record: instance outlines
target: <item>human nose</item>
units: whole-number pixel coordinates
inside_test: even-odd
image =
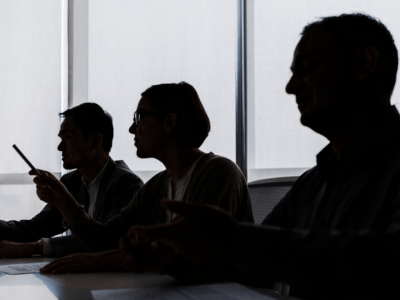
[[[300,81],[296,76],[292,75],[289,81],[286,86],[286,90],[285,88],[287,94],[295,94],[298,89],[299,89],[300,85]]]
[[[58,146],[58,148],[57,146],[58,151],[62,151],[64,147],[62,139],[61,141]]]
[[[137,127],[135,123],[136,122],[133,122],[129,129],[129,132],[132,134],[136,134],[136,127]]]

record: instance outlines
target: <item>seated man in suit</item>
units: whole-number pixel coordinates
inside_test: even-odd
[[[382,23],[371,17],[360,14],[352,14],[324,18],[305,27],[300,41],[295,50],[291,69],[293,74],[286,88],[287,93],[295,95],[300,115],[301,123],[327,138],[331,142],[317,156],[317,165],[302,175],[260,226],[239,223],[226,214],[210,207],[185,203],[164,202],[164,206],[178,216],[170,224],[147,227],[131,228],[122,246],[129,240],[137,249],[130,247],[125,255],[130,270],[164,272],[184,278],[188,276],[188,263],[158,267],[151,264],[158,256],[162,257],[166,244],[179,253],[181,258],[198,264],[222,262],[234,267],[251,279],[267,282],[285,282],[289,284],[292,295],[308,299],[392,299],[395,294],[400,295],[400,116],[398,110],[389,103],[395,85],[398,62],[397,50],[390,32]],[[156,257],[145,260],[140,257]],[[145,245],[148,250],[144,256]]]
[[[115,215],[131,201],[133,197],[143,184],[140,178],[133,173],[123,161],[113,161],[109,154],[112,146],[113,134],[113,128],[112,117],[98,105],[94,103],[84,103],[59,114],[66,119],[62,122],[59,134],[61,141],[57,149],[62,153],[63,167],[68,170],[77,169],[61,177],[61,180],[68,190],[83,207],[91,217],[100,222],[104,222]],[[85,248],[81,244],[73,235],[58,237],[52,236],[65,232],[62,222],[62,216],[57,208],[52,205],[46,205],[41,212],[30,220],[12,221],[0,221],[0,257],[24,257],[39,254],[58,257],[77,252],[84,252]]]

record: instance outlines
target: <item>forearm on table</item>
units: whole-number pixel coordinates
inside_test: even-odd
[[[115,250],[111,250],[97,253],[94,255],[98,256],[100,265],[102,270],[113,271],[121,271],[126,270],[124,267],[123,261],[121,257],[121,253],[123,249],[113,249]]]
[[[42,246],[39,242],[35,242],[19,243],[10,241],[2,240],[4,241],[0,241],[0,256],[3,257],[29,257],[33,255],[40,254],[42,254]]]
[[[23,244],[32,256],[33,255],[39,254],[42,255],[43,253],[43,244],[41,240],[36,242],[31,242],[25,243]]]

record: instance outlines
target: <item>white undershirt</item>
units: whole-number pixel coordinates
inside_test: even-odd
[[[85,180],[82,175],[82,181],[88,193],[90,201],[88,211],[89,216],[93,219],[93,215],[97,198],[98,193],[101,181],[107,165],[109,160],[108,160],[96,177],[93,179],[91,183],[87,183],[86,180]]]
[[[173,199],[173,184],[170,176],[167,182],[167,186],[168,192],[167,191],[168,199],[175,201],[182,201],[182,199],[186,190],[188,184],[191,178],[193,171],[194,170],[197,163],[204,154],[197,158],[196,160],[192,165],[191,167],[184,177],[177,181],[176,189],[175,193],[175,197]],[[167,223],[171,221],[171,220],[175,215],[168,211],[167,212]]]

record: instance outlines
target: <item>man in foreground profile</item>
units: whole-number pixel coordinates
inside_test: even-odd
[[[143,184],[140,178],[133,173],[123,161],[113,161],[109,155],[112,146],[113,134],[112,117],[98,105],[94,103],[85,103],[60,113],[60,116],[65,118],[61,125],[59,135],[61,139],[58,149],[62,153],[63,167],[68,170],[75,170],[63,176],[60,180],[88,214],[97,221],[104,222],[115,215],[131,201],[133,197]],[[68,229],[62,225],[62,216],[57,208],[52,205],[46,205],[41,212],[30,220],[12,221],[0,221],[0,257],[25,257],[37,254],[58,257],[78,252],[88,252],[74,235],[58,237],[52,237],[64,232]]]
[[[305,27],[300,41],[295,50],[291,69],[293,74],[286,88],[287,93],[295,95],[298,108],[301,114],[301,123],[327,138],[330,143],[317,156],[317,165],[302,175],[260,226],[238,223],[224,213],[213,208],[183,203],[164,202],[165,207],[178,215],[171,224],[148,227],[133,227],[128,234],[131,243],[142,250],[144,243],[139,246],[138,241],[147,241],[149,253],[158,254],[161,245],[172,247],[186,260],[198,264],[228,262],[249,278],[290,284],[291,295],[309,299],[360,299],[370,298],[387,299],[400,294],[400,167],[400,115],[396,108],[390,105],[390,99],[395,85],[398,62],[398,55],[392,36],[385,26],[374,18],[360,14],[352,14],[324,18]],[[130,247],[126,254],[126,259],[132,270],[147,270],[135,256]]]

